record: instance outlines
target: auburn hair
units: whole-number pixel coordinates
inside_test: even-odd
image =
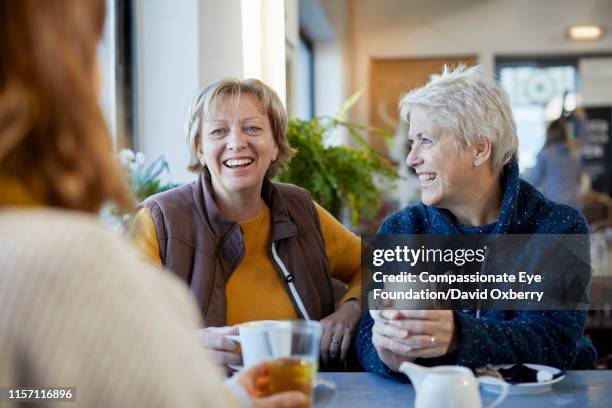
[[[29,0],[9,1],[1,0],[0,5],[0,172],[18,179],[27,188],[42,197],[46,205],[95,212],[107,201],[114,201],[121,209],[130,209],[133,201],[125,182],[123,171],[114,157],[112,141],[99,105],[96,85],[98,71],[96,54],[105,19],[105,0],[72,0],[50,1]]]

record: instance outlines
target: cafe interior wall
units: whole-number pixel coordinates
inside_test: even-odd
[[[150,160],[163,155],[169,163],[171,174],[171,181],[181,183],[193,180],[195,176],[186,170],[188,155],[183,130],[188,108],[197,90],[209,83],[224,77],[256,77],[273,86],[283,98],[285,93],[284,48],[284,25],[283,16],[285,0],[183,0],[174,2],[163,0],[134,0],[135,25],[134,29],[136,80],[134,103],[137,109],[134,144],[136,149],[144,152]],[[259,41],[250,48],[245,46],[247,41],[253,41],[256,36]],[[248,8],[250,14],[243,19],[243,11]],[[272,17],[282,21],[270,21]],[[246,53],[246,49],[257,52]]]
[[[414,58],[438,56],[477,55],[480,63],[492,71],[495,55],[530,54],[537,55],[606,52],[612,51],[612,35],[591,43],[572,43],[564,36],[568,25],[585,22],[604,23],[612,20],[612,2],[605,0],[585,0],[578,2],[567,0],[447,0],[427,1],[423,0],[291,0],[284,1],[286,14],[295,15],[299,2],[300,28],[304,28],[303,3],[312,3],[319,8],[319,17],[310,31],[313,42],[315,115],[332,115],[349,95],[361,89],[365,92],[348,118],[357,123],[368,124],[368,74],[370,58]],[[135,0],[136,72],[135,102],[137,115],[135,147],[153,158],[163,154],[171,164],[173,181],[184,182],[194,178],[184,169],[187,156],[182,130],[187,108],[196,88],[222,76],[242,76],[244,72],[242,27],[240,21],[242,0],[183,0],[177,3],[160,0]],[[295,28],[288,24],[293,33],[287,37],[289,43],[295,39]],[[290,62],[287,69],[298,69]]]
[[[508,56],[515,55],[579,55],[593,53],[612,53],[612,36],[609,31],[612,18],[612,2],[608,0],[538,0],[438,0],[434,1],[418,0],[353,0],[351,5],[352,49],[353,55],[352,90],[363,89],[365,94],[353,110],[353,121],[368,122],[368,84],[369,66],[371,58],[420,58],[448,56],[477,55],[479,64],[494,73],[494,57],[500,55]],[[608,24],[608,33],[603,39],[591,42],[574,42],[567,39],[566,31],[570,25],[582,23]]]
[[[300,0],[300,2],[319,2],[335,31],[335,39],[315,42],[314,50],[326,50],[323,61],[314,63],[324,66],[325,61],[335,58],[343,62],[340,75],[329,69],[315,70],[315,98],[317,105],[328,95],[335,92],[345,97],[360,89],[363,94],[348,118],[355,123],[369,124],[369,78],[372,59],[411,59],[476,55],[479,64],[491,72],[495,71],[495,56],[526,56],[612,54],[612,37],[609,24],[612,19],[612,2],[608,0],[541,0],[537,1],[523,0],[349,0],[343,3],[345,15],[340,15],[324,0]],[[607,33],[602,39],[590,42],[569,41],[566,33],[569,26],[582,23],[608,24]],[[612,102],[612,90],[605,87],[611,80],[602,77],[601,67],[596,78],[584,78],[586,96],[585,101],[597,100],[598,104]],[[404,183],[388,196],[404,205],[407,197],[418,198],[417,183]],[[599,61],[599,65],[612,66],[611,59]],[[348,86],[336,80],[338,76],[349,80]],[[604,86],[592,86],[594,80]],[[381,142],[372,141],[375,147]],[[340,46],[333,41],[343,41]]]

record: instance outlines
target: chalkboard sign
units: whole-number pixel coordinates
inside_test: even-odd
[[[598,191],[610,194],[612,193],[612,129],[611,125],[612,113],[612,107],[596,107],[591,108],[586,108],[587,120],[586,118],[584,140],[580,140],[583,163],[583,168],[587,173],[591,180],[592,188]]]

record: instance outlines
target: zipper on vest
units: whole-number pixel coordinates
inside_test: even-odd
[[[293,282],[294,282],[295,276],[289,272],[277,253],[275,245],[275,242],[272,242],[271,249],[272,254],[275,261],[278,266],[281,270],[284,276],[286,282],[290,290],[290,293],[294,301],[305,320],[311,320],[305,307],[297,291]]]

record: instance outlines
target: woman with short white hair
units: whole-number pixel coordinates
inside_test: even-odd
[[[410,123],[409,138],[412,148],[405,161],[418,173],[422,190],[422,203],[396,212],[383,221],[378,234],[588,234],[583,215],[574,208],[549,201],[531,185],[519,179],[517,159],[518,140],[507,94],[494,79],[479,67],[452,69],[445,68],[440,75],[433,75],[426,85],[407,94],[400,102],[401,118]],[[593,363],[596,353],[590,341],[583,336],[586,317],[586,311],[472,310],[385,310],[378,312],[375,322],[367,312],[363,317],[356,341],[360,362],[366,370],[393,377],[402,362],[416,360],[427,365],[450,363],[476,367],[491,363],[528,362],[552,365],[564,369],[589,367]]]

